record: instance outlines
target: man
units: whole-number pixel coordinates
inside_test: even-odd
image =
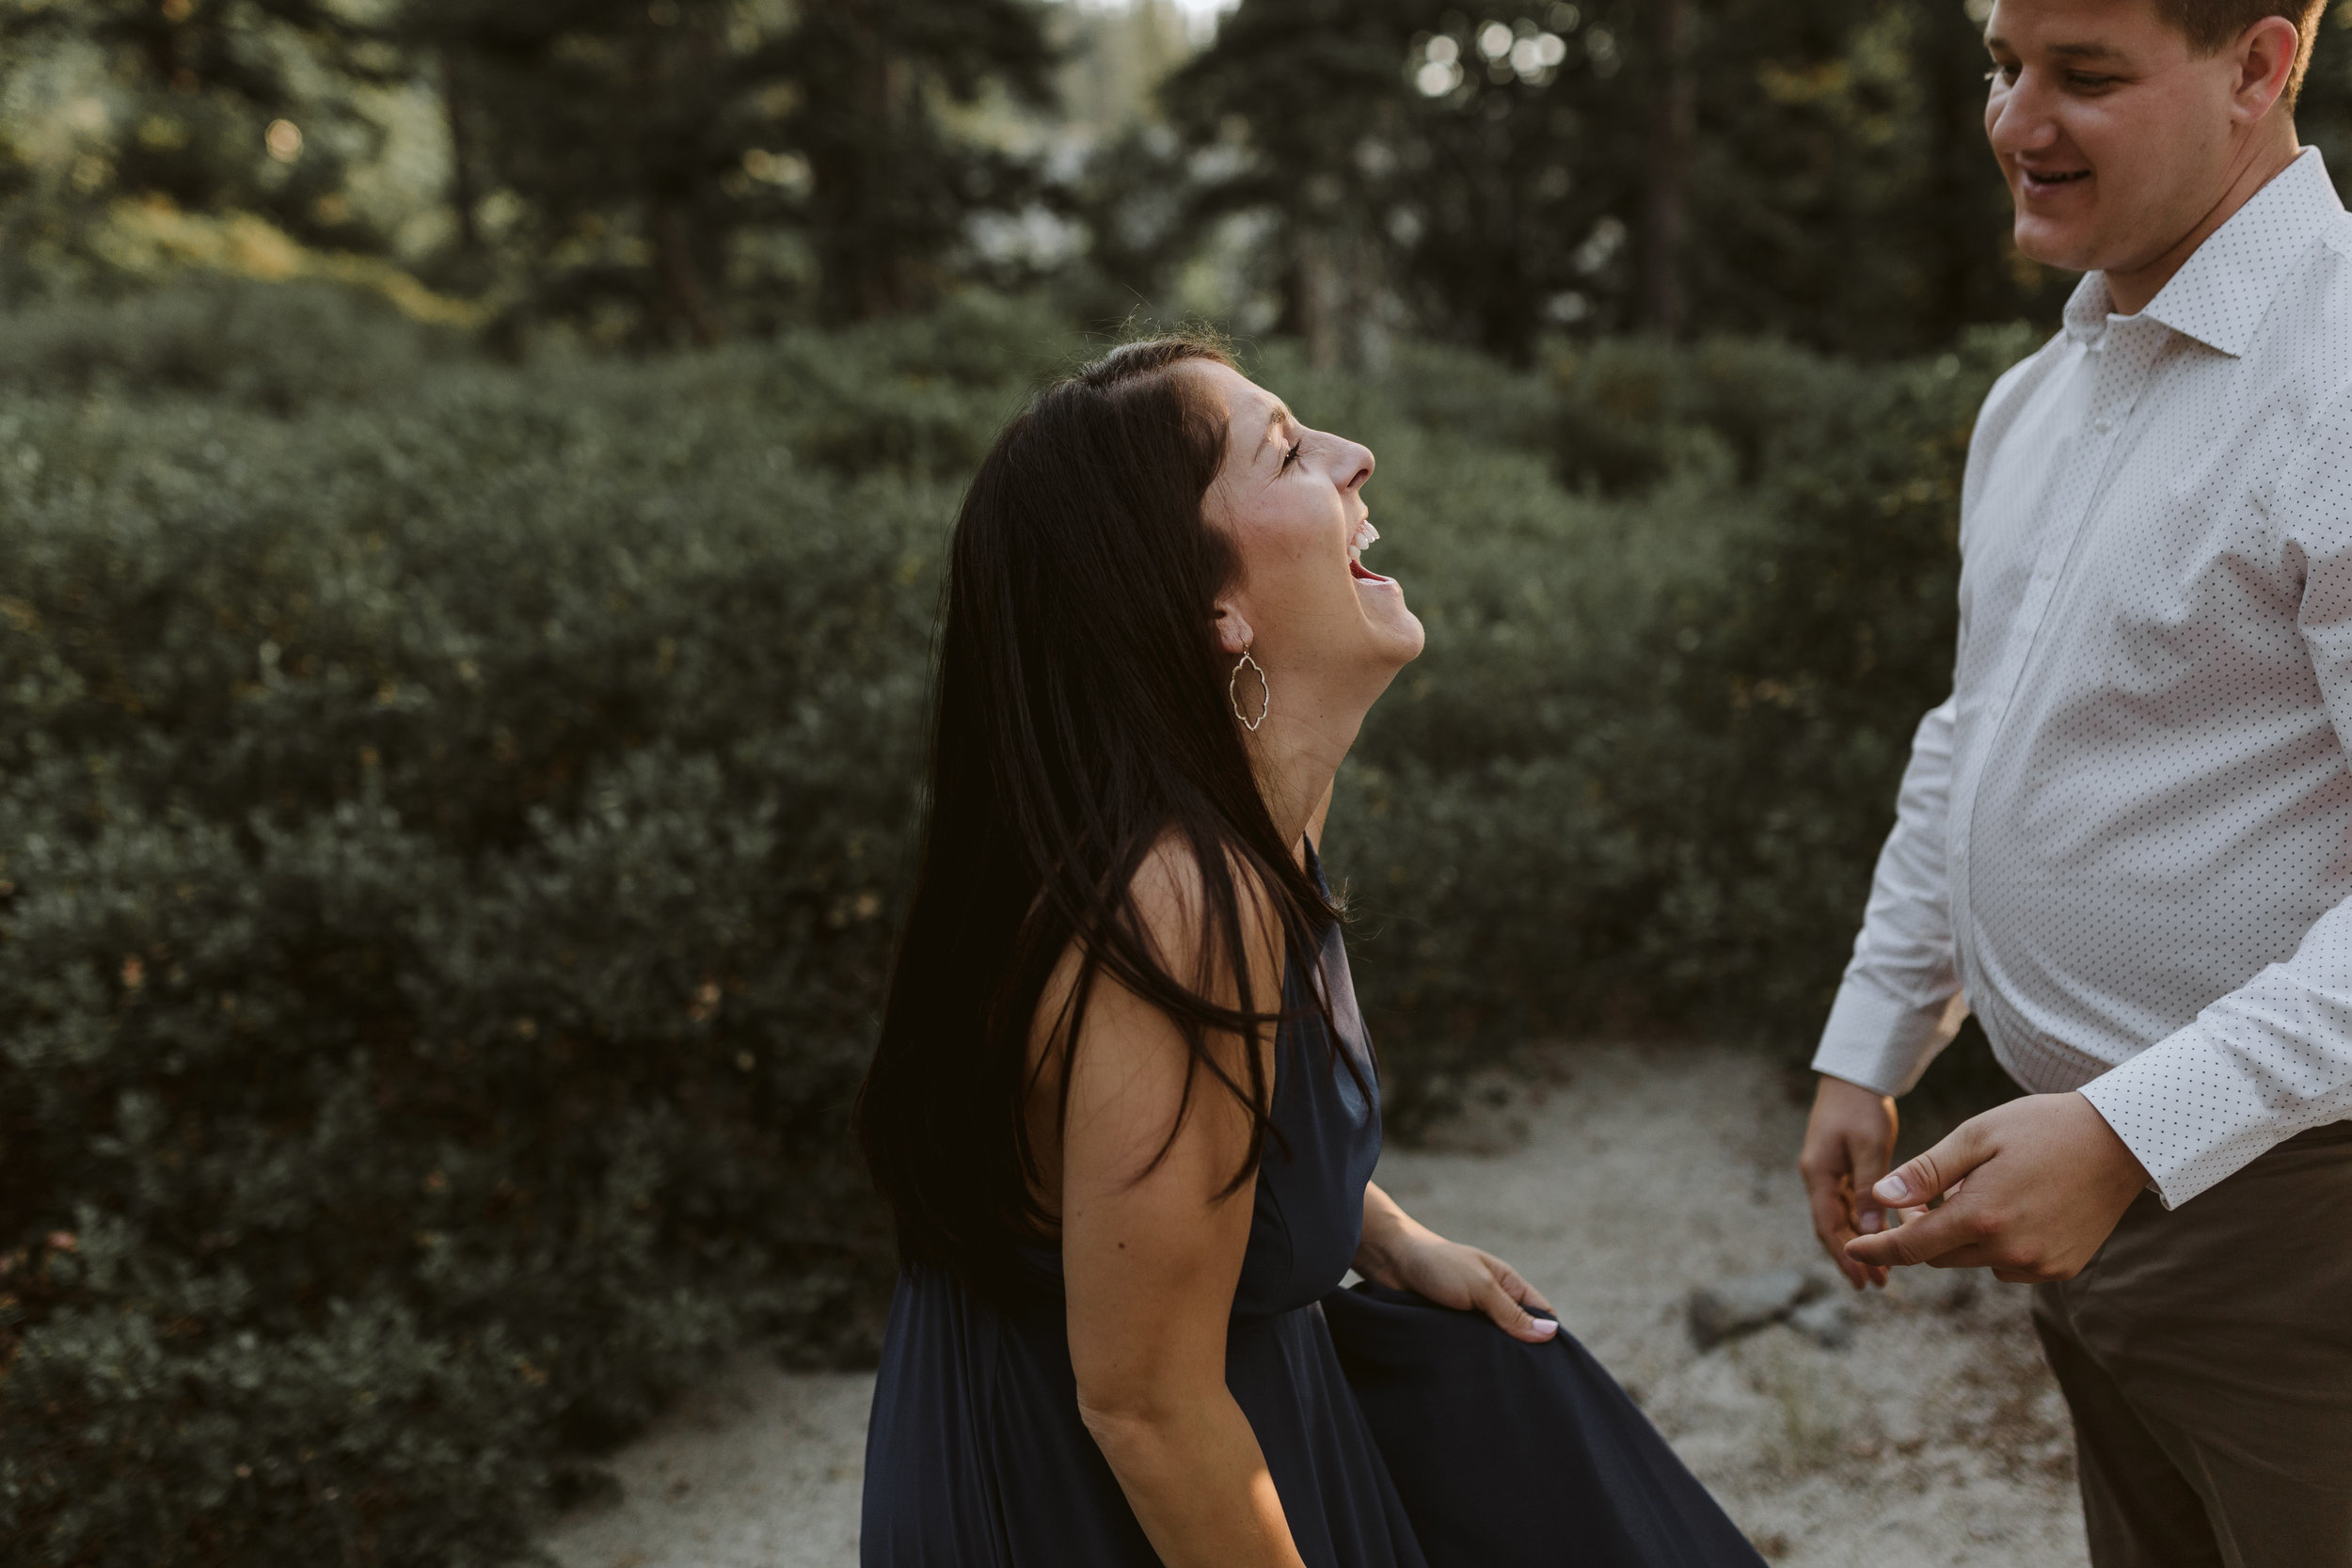
[[[2087,273],[2065,310],[2065,331],[1995,385],[1976,427],[1963,499],[1961,623],[1953,697],[1922,721],[1860,938],[1814,1065],[1822,1075],[1801,1164],[1821,1241],[1857,1289],[1899,1265],[1990,1266],[2001,1279],[2037,1283],[2033,1318],[2074,1418],[2091,1554],[2098,1567],[2352,1568],[2352,228],[2315,150],[2298,150],[2291,109],[2321,14],[2320,0],[1999,0],[1989,17],[1988,135],[2014,195],[2016,245],[2029,258]],[[1963,994],[2026,1096],[1978,1117],[1889,1177],[1895,1104],[1957,1027]]]

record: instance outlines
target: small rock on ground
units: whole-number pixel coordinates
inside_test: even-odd
[[[1822,1295],[1829,1288],[1818,1274],[1793,1268],[1780,1268],[1695,1288],[1690,1295],[1689,1321],[1693,1344],[1703,1352],[1723,1341],[1790,1318],[1794,1310]]]

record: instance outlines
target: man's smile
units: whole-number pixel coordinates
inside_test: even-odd
[[[2021,183],[2028,194],[2042,194],[2058,190],[2070,184],[2087,181],[2093,172],[2087,167],[2069,169],[2036,169],[2020,166],[2019,172]]]

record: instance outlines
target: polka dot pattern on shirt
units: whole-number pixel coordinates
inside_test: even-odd
[[[2062,333],[1994,387],[1975,434],[1963,502],[1961,626],[1953,699],[1923,724],[1900,815],[1817,1068],[1899,1092],[1947,1036],[1944,1005],[1963,989],[2006,1066],[2029,1089],[2083,1089],[2146,1166],[2168,1203],[2184,1201],[2296,1131],[2352,1117],[2352,225],[2312,149],[2231,218],[2137,316],[2114,316],[2104,277],[2088,275],[2068,306]]]

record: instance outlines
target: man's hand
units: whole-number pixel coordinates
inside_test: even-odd
[[[1821,1076],[1798,1165],[1807,1187],[1815,1230],[1826,1253],[1858,1291],[1869,1284],[1885,1285],[1886,1268],[1848,1255],[1848,1243],[1884,1229],[1883,1206],[1871,1191],[1890,1165],[1899,1121],[1893,1099],[1837,1078]]]
[[[1938,1267],[1990,1267],[1997,1278],[2013,1283],[2041,1283],[2070,1278],[2087,1265],[2148,1181],[2143,1168],[2092,1104],[2079,1093],[2026,1095],[1970,1119],[1947,1138],[1877,1184],[1876,1196],[1889,1206],[1909,1207],[1946,1197],[1941,1206],[1890,1231],[1860,1237],[1845,1246],[1848,1259],[1872,1268],[1924,1263]]]

